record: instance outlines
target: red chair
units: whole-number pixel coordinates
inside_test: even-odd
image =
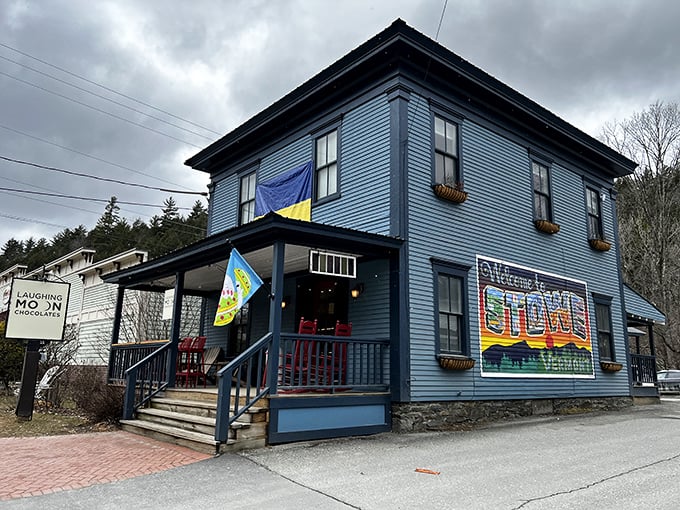
[[[194,383],[196,387],[199,379],[202,378],[204,383],[204,387],[207,387],[205,371],[205,345],[207,338],[204,336],[199,336],[194,338],[188,351],[189,359],[189,378],[193,379]]]
[[[341,385],[345,385],[347,381],[347,359],[348,343],[344,342],[333,342],[333,357],[334,381]],[[352,333],[352,323],[343,324],[338,320],[336,323],[334,336],[339,337],[350,337]]]
[[[307,385],[309,382],[309,366],[310,360],[314,346],[314,341],[307,339],[297,339],[293,341],[291,352],[284,354],[283,385]],[[298,334],[316,335],[317,331],[317,321],[306,320],[302,317],[299,324]]]
[[[182,379],[184,379],[184,386],[188,386],[189,382],[190,364],[190,359],[189,352],[194,339],[191,337],[185,337],[180,342],[178,346],[178,351],[176,367],[176,384],[180,385]]]

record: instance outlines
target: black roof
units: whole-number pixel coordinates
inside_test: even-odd
[[[229,133],[184,162],[195,169],[210,172],[221,170],[227,163],[247,157],[259,150],[263,139],[271,140],[300,125],[303,120],[309,118],[366,84],[381,81],[391,74],[408,75],[416,81],[444,84],[467,96],[471,105],[505,117],[524,128],[533,136],[553,145],[564,147],[571,153],[579,155],[609,177],[623,176],[633,171],[637,164],[565,121],[538,104],[398,19],[387,28],[352,51]]]

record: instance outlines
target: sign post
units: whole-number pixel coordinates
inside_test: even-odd
[[[12,281],[6,329],[6,338],[23,339],[28,340],[22,373],[22,379],[16,413],[17,417],[28,420],[32,418],[38,369],[40,341],[63,341],[70,286],[68,282],[51,282],[36,280],[16,279]]]

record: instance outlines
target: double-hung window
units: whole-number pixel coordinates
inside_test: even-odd
[[[447,121],[440,117],[434,116],[435,184],[446,184],[451,186],[455,186],[461,182],[460,178],[458,148],[458,128],[457,124]]]
[[[589,239],[604,239],[603,233],[601,209],[599,192],[591,188],[586,188],[586,203],[588,218],[588,231]]]
[[[549,170],[548,166],[536,161],[532,161],[532,172],[534,203],[534,219],[537,220],[553,221],[552,212],[551,196],[550,191]]]
[[[337,129],[317,138],[315,142],[315,200],[318,201],[338,193],[338,131]]]
[[[611,302],[608,298],[594,298],[596,315],[597,336],[600,359],[604,360],[613,361],[614,357],[613,337],[611,319]]]
[[[255,215],[255,199],[256,177],[256,171],[240,177],[239,209],[239,224],[242,225],[248,223],[254,219]]]
[[[466,308],[467,268],[455,268],[443,263],[434,263],[436,289],[434,294],[437,296],[436,307],[437,340],[439,353],[466,355],[468,350],[466,316]]]

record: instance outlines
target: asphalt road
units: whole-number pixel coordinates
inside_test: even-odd
[[[105,509],[138,508],[178,509],[213,508],[264,509],[509,509],[564,509],[603,508],[630,509],[675,509],[680,507],[680,398],[668,399],[656,406],[639,406],[620,412],[517,421],[470,432],[418,434],[384,434],[368,437],[277,446],[238,455],[229,454],[151,475],[80,489],[0,503],[0,509]],[[422,468],[433,473],[415,471]]]

